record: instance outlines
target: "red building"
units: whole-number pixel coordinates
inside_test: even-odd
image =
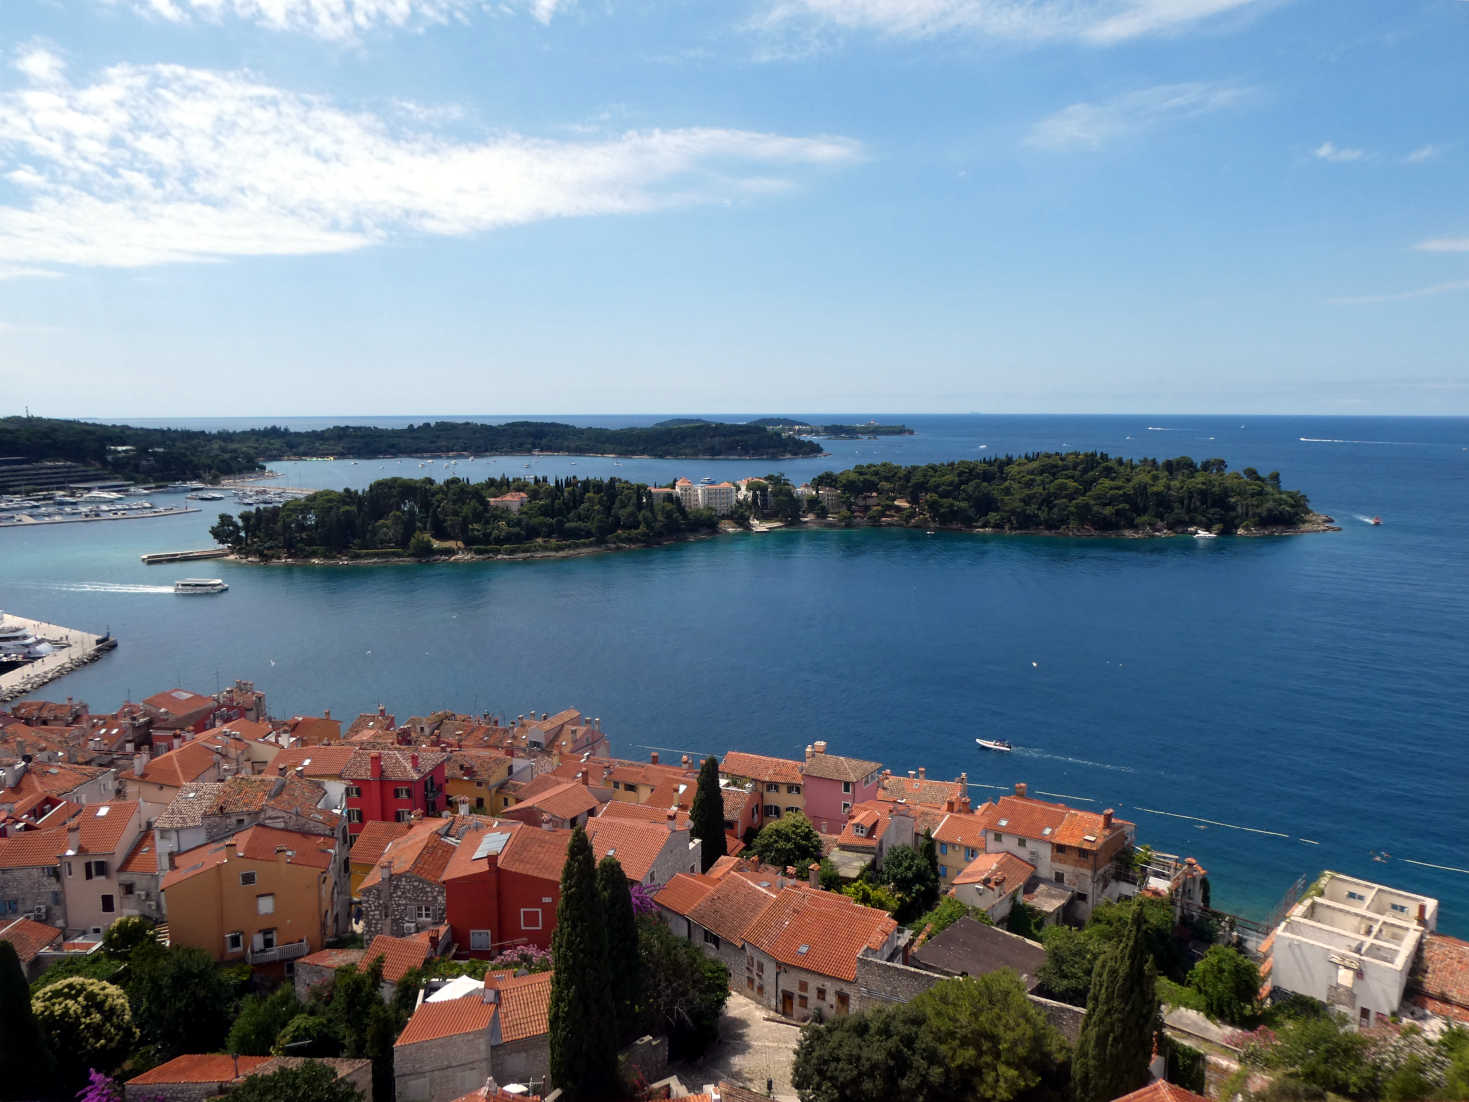
[[[571,834],[568,830],[538,828],[502,820],[475,827],[464,835],[444,871],[445,911],[455,944],[475,957],[486,958],[525,944],[549,949],[559,898],[559,880]]]
[[[408,822],[416,810],[426,817],[437,816],[445,805],[445,793],[447,753],[414,749],[361,749],[354,752],[340,774],[347,785],[347,815],[350,833],[356,837],[365,821]]]

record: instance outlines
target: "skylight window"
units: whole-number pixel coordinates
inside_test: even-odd
[[[804,955],[804,954],[808,953],[810,947],[809,944],[802,944],[798,950],[798,954]]]
[[[1049,836],[1052,832],[1053,828],[1049,826],[1043,828],[1042,835],[1045,836]]]
[[[1008,818],[1003,818],[998,821],[997,826],[1004,827],[1008,826]]]

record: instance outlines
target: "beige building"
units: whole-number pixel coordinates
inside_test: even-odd
[[[68,825],[65,850],[60,859],[67,931],[100,934],[124,913],[119,880],[119,869],[136,842],[142,829],[140,805],[132,801],[115,801],[83,808]]]

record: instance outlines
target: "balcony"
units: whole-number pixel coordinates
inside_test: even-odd
[[[297,941],[281,943],[269,948],[257,949],[252,947],[248,950],[247,959],[251,965],[266,964],[297,959],[308,955],[310,951],[309,943],[304,938]]]

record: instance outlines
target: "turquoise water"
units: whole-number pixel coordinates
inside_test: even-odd
[[[910,462],[1061,447],[1098,448],[1129,455],[1217,455],[1281,475],[1344,525],[1341,533],[1268,540],[1090,541],[856,530],[749,533],[675,547],[548,562],[333,568],[249,568],[226,563],[142,567],[139,552],[205,545],[213,513],[145,521],[0,531],[0,609],[121,637],[120,650],[41,694],[82,696],[98,709],[178,684],[204,690],[239,676],[257,681],[276,715],[327,708],[344,717],[383,703],[401,718],[440,707],[512,714],[574,706],[604,719],[618,753],[755,751],[795,756],[816,737],[841,752],[948,777],[967,769],[977,799],[1019,782],[1091,807],[1117,807],[1156,848],[1195,855],[1210,871],[1217,904],[1261,916],[1301,873],[1332,867],[1440,897],[1444,930],[1469,933],[1469,873],[1463,812],[1469,793],[1464,687],[1469,684],[1464,495],[1469,422],[1456,419],[1021,417],[908,417],[916,437],[831,443],[832,458],[779,464],[497,458],[457,466],[466,473],[615,474],[628,478],[735,477],[777,466],[799,481],[818,471],[876,459]],[[362,485],[387,473],[444,475],[415,461],[277,464],[282,481],[304,486]],[[232,585],[220,598],[176,598],[167,590],[176,576],[218,573]],[[975,735],[1011,738],[1012,756],[978,752]]]

